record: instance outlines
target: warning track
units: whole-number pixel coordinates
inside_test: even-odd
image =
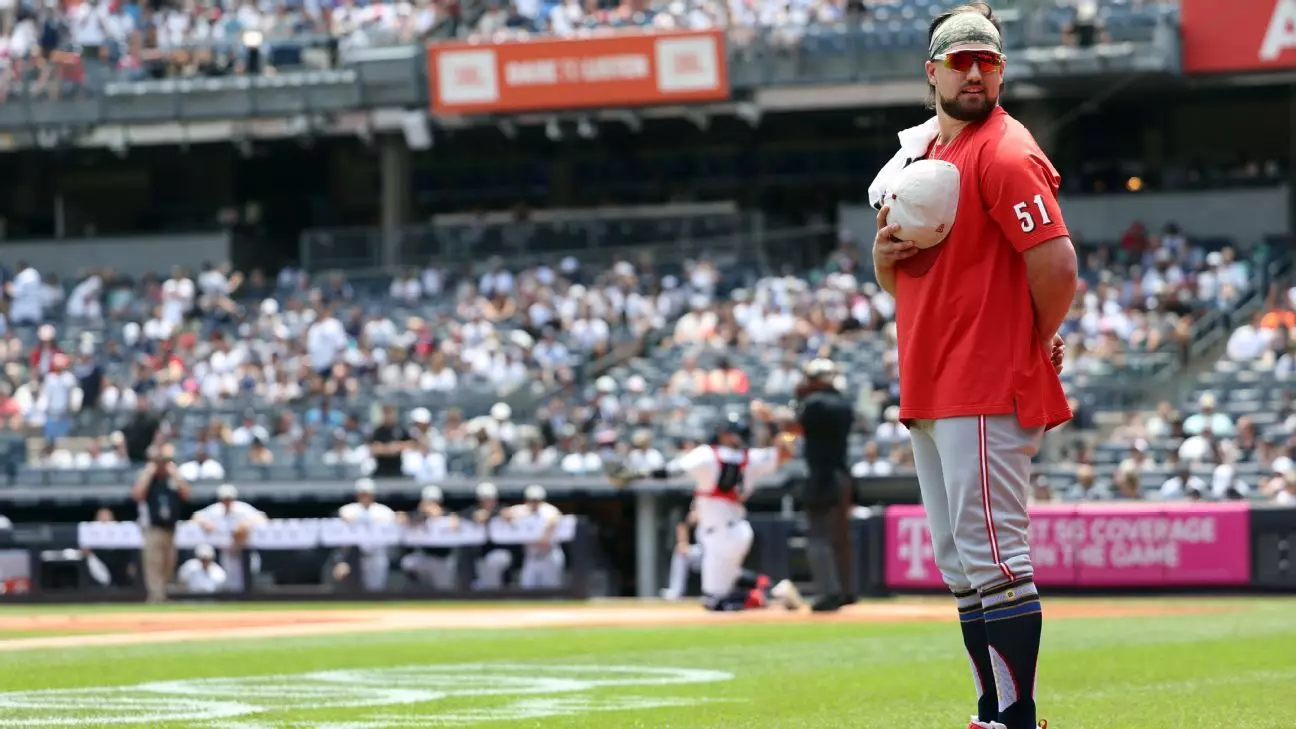
[[[696,605],[612,604],[501,609],[486,607],[463,608],[327,610],[269,610],[166,613],[148,610],[100,615],[50,615],[6,617],[0,610],[0,632],[65,632],[70,634],[0,640],[0,652],[42,649],[161,644],[200,641],[312,636],[411,630],[497,630],[504,629],[693,626],[803,622],[868,623],[943,621],[952,619],[950,606],[942,600],[914,602],[896,601],[865,602],[825,616],[771,609],[738,613],[708,613]],[[1057,603],[1048,608],[1048,619],[1113,618],[1215,612],[1225,610],[1218,606],[1163,606],[1105,601],[1086,603]]]

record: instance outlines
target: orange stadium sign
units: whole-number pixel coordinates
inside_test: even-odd
[[[1296,69],[1296,0],[1247,0],[1243,2],[1221,2],[1217,0],[1182,0],[1183,57],[1185,70],[1190,73],[1237,72]]]
[[[428,57],[432,112],[442,114],[507,113],[716,101],[730,98],[724,35],[718,31],[642,33],[575,39],[543,39],[492,44],[444,43],[428,45]]]

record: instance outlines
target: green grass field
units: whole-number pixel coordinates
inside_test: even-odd
[[[389,727],[550,727],[602,729],[622,727],[963,729],[972,707],[971,682],[952,608],[949,622],[825,623],[803,620],[762,624],[737,622],[660,628],[413,630],[289,638],[226,639],[184,643],[0,651],[0,727],[197,727],[207,729],[381,729]],[[1296,728],[1296,599],[1183,600],[1167,598],[1130,604],[1218,606],[1219,612],[1150,617],[1046,619],[1050,604],[1084,606],[1084,601],[1047,600],[1044,648],[1038,687],[1041,711],[1052,729]],[[20,617],[66,612],[81,615],[124,613],[126,608],[0,610],[0,636],[10,640],[46,631],[4,631]],[[191,612],[197,627],[230,607],[166,607],[156,612]],[[441,609],[419,603],[402,609]]]

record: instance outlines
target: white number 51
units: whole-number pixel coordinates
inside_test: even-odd
[[[1029,233],[1036,229],[1037,225],[1035,220],[1028,208],[1029,204],[1026,200],[1018,203],[1013,206],[1013,210],[1020,222],[1023,232]],[[1047,210],[1042,194],[1036,194],[1033,199],[1034,204],[1038,208],[1040,217],[1043,224],[1048,225],[1052,222]]]

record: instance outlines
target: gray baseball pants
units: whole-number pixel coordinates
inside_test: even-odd
[[[1005,583],[1034,576],[1029,550],[1027,501],[1030,487],[1031,459],[1038,452],[1044,428],[1022,428],[1015,415],[990,415],[914,421],[909,426],[921,496],[926,511],[937,565],[945,582],[953,592],[984,591]]]

